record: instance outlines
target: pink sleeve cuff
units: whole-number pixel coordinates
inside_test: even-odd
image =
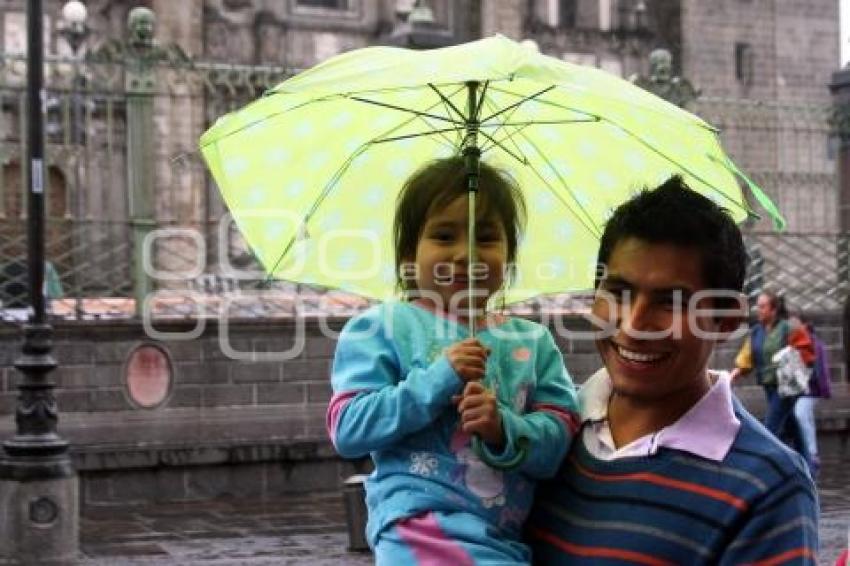
[[[361,390],[352,390],[338,393],[333,396],[329,403],[326,415],[326,427],[331,440],[336,445],[336,434],[338,422],[343,410],[347,405]]]

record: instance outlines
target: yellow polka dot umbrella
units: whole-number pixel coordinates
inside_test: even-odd
[[[271,277],[336,288],[381,300],[394,296],[395,288],[391,228],[396,194],[410,174],[429,160],[467,152],[511,174],[525,193],[530,219],[518,256],[517,277],[506,296],[507,304],[543,294],[592,288],[598,239],[610,211],[641,188],[655,186],[674,173],[681,174],[690,186],[728,209],[738,222],[752,213],[740,189],[744,185],[779,227],[785,222],[763,191],[743,175],[721,149],[716,130],[697,117],[611,74],[545,56],[501,36],[496,37],[427,52],[387,47],[366,48],[339,55],[277,85],[257,101],[219,119],[200,139],[201,151],[242,234]]]

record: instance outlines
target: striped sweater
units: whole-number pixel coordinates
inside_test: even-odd
[[[742,426],[727,456],[719,463],[665,447],[652,456],[605,461],[594,458],[580,442],[575,442],[557,478],[539,485],[535,506],[529,519],[526,534],[532,546],[535,564],[689,564],[756,564],[767,565],[816,563],[817,539],[817,494],[800,458],[783,446],[735,400],[735,412]]]

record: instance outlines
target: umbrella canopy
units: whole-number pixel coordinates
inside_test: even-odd
[[[344,53],[285,81],[248,106],[219,119],[200,139],[201,151],[242,234],[270,275],[278,278],[336,288],[383,300],[396,293],[391,230],[396,195],[409,175],[429,160],[458,154],[471,145],[480,149],[481,159],[513,176],[524,192],[530,219],[517,259],[517,278],[506,296],[508,304],[541,294],[592,288],[599,237],[611,210],[642,188],[655,186],[673,174],[681,174],[689,185],[729,210],[738,222],[753,214],[739,187],[744,184],[779,227],[785,222],[767,196],[741,173],[721,149],[716,130],[697,117],[621,79],[597,69],[574,65],[538,53],[504,37],[496,37],[427,52],[377,46]]]

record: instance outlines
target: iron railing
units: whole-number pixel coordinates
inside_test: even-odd
[[[156,228],[178,230],[154,240],[150,247],[150,266],[166,276],[155,278],[149,311],[157,317],[213,317],[225,312],[248,317],[275,317],[322,310],[345,312],[365,304],[351,297],[282,282],[229,279],[220,258],[232,266],[256,268],[247,250],[233,230],[220,242],[219,224],[226,215],[225,207],[195,148],[200,135],[216,118],[253,100],[291,72],[281,67],[218,64],[165,56],[156,67],[156,87],[153,95],[156,132],[155,162],[147,165],[155,172]],[[105,50],[84,60],[47,58],[47,154],[49,179],[47,205],[47,257],[55,274],[47,294],[56,295],[51,303],[54,316],[69,318],[131,317],[137,314],[133,301],[133,232],[130,226],[127,145],[126,53]],[[774,233],[764,221],[748,228],[746,237],[752,256],[747,289],[753,292],[766,285],[786,292],[791,303],[804,310],[833,310],[842,306],[847,294],[847,236],[837,234],[838,179],[836,161],[837,136],[830,125],[831,106],[700,98],[689,108],[720,129],[722,141],[734,160],[766,190],[788,218],[791,233]],[[26,209],[20,165],[25,152],[25,56],[0,53],[0,304],[0,314],[10,319],[26,303],[24,275]]]

